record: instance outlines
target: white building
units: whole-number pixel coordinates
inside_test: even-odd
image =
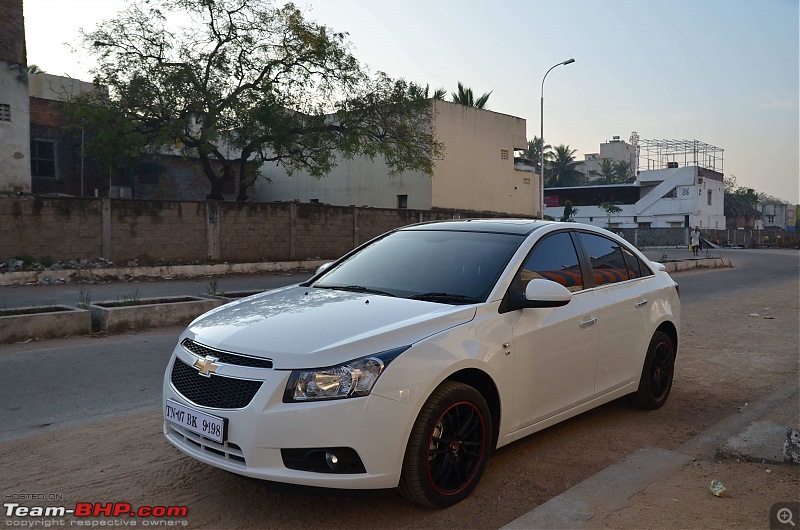
[[[569,199],[578,212],[573,218],[576,222],[580,222],[607,227],[609,222],[608,214],[598,206],[605,202],[611,202],[622,210],[610,218],[611,228],[694,227],[717,229],[725,229],[723,174],[697,166],[685,166],[646,171],[641,171],[635,183],[626,185],[588,186],[569,188],[549,188],[545,190],[546,214],[558,219],[563,215],[565,201]]]
[[[261,170],[264,177],[256,182],[256,201],[292,201],[389,208],[431,209],[439,208],[497,212],[531,216],[538,215],[538,175],[515,165],[514,152],[527,146],[525,119],[438,100],[432,100],[435,138],[444,144],[444,157],[436,161],[433,176],[418,172],[406,172],[392,178],[382,158],[357,157],[352,160],[341,160],[324,179],[317,179],[301,172],[289,177],[282,166],[264,165]]]
[[[788,230],[789,226],[794,227],[794,216],[790,216],[790,212],[794,211],[794,206],[786,204],[769,204],[757,203],[756,209],[762,213],[763,228],[773,227],[777,227]]]

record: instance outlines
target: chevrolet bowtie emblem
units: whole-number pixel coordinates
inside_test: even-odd
[[[219,359],[212,357],[208,356],[204,358],[199,359],[195,362],[193,366],[199,370],[199,375],[206,377],[210,377],[210,373],[216,373],[216,370],[221,366],[214,363]]]

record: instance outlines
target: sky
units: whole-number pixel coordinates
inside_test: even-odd
[[[800,7],[798,0],[672,0],[668,2],[635,0],[481,0],[295,0],[306,17],[348,34],[355,56],[374,71],[381,70],[392,76],[454,91],[459,80],[478,94],[492,91],[488,104],[490,110],[527,119],[527,137],[539,136],[542,75],[553,65],[574,57],[575,62],[550,71],[544,89],[544,136],[548,145],[568,144],[582,161],[584,153],[599,153],[599,145],[616,135],[627,141],[634,130],[644,139],[694,139],[724,149],[724,174],[735,176],[737,183],[794,203],[800,203]],[[122,8],[125,0],[24,0],[28,61],[46,72],[91,81],[92,58],[80,48],[79,29],[90,30]]]

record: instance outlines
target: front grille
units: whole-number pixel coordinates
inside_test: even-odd
[[[203,357],[210,356],[218,359],[219,362],[226,364],[249,367],[260,368],[272,368],[273,364],[271,360],[257,358],[229,352],[214,349],[198,343],[190,339],[186,338],[180,343],[184,348],[198,356]]]
[[[262,381],[251,381],[221,376],[213,374],[209,377],[200,376],[197,370],[176,358],[173,367],[171,375],[171,382],[175,389],[188,400],[201,406],[224,409],[231,409],[242,408],[248,405],[262,384]]]

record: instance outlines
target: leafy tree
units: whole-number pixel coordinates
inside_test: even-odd
[[[332,169],[338,154],[348,159],[357,155],[384,156],[392,174],[415,169],[432,175],[433,161],[443,149],[434,139],[431,124],[432,108],[418,85],[388,78],[385,74],[369,75],[350,52],[345,34],[304,19],[302,12],[290,3],[277,7],[272,0],[131,0],[121,12],[89,33],[83,33],[83,41],[97,56],[96,83],[109,88],[108,106],[133,128],[124,132],[137,135],[151,152],[174,152],[199,158],[211,188],[208,198],[222,200],[222,186],[239,175],[239,200],[245,200],[258,166],[265,162],[281,163],[291,173],[302,169],[319,178]]]
[[[457,92],[451,93],[452,101],[454,103],[481,109],[488,109],[487,103],[492,91],[485,93],[477,99],[474,98],[473,90],[471,88],[467,88],[459,81],[458,83]]]
[[[619,214],[622,210],[621,208],[614,204],[608,201],[606,201],[597,206],[604,211],[605,211],[608,219],[608,229],[611,229],[611,216]]]
[[[562,144],[556,147],[553,152],[551,159],[546,163],[545,178],[548,187],[567,187],[580,185],[582,183],[584,176],[577,168],[578,164],[574,157],[576,150],[571,148],[567,145]]]
[[[572,203],[569,199],[564,202],[564,211],[562,216],[560,219],[561,222],[570,222],[574,221],[574,217],[579,210],[573,207]]]
[[[755,207],[759,201],[759,195],[753,188],[749,188],[737,185],[737,179],[735,175],[731,174],[723,179],[724,187],[724,193],[733,196],[735,199],[749,203],[753,207]]]
[[[46,72],[37,65],[35,64],[31,64],[25,69],[28,74],[41,74]]]
[[[85,156],[97,166],[100,175],[110,180],[112,174],[128,170],[136,164],[147,147],[147,139],[140,131],[136,123],[128,118],[119,108],[112,104],[102,87],[96,87],[95,91],[82,94],[70,100],[71,104],[61,106],[70,130],[77,135],[85,132]]]
[[[535,171],[537,174],[541,172],[540,166],[541,166],[542,139],[536,136],[533,139],[528,141],[526,150],[522,154],[523,157],[533,162]],[[549,144],[544,146],[544,157],[545,163],[550,160],[552,155],[551,147]]]

